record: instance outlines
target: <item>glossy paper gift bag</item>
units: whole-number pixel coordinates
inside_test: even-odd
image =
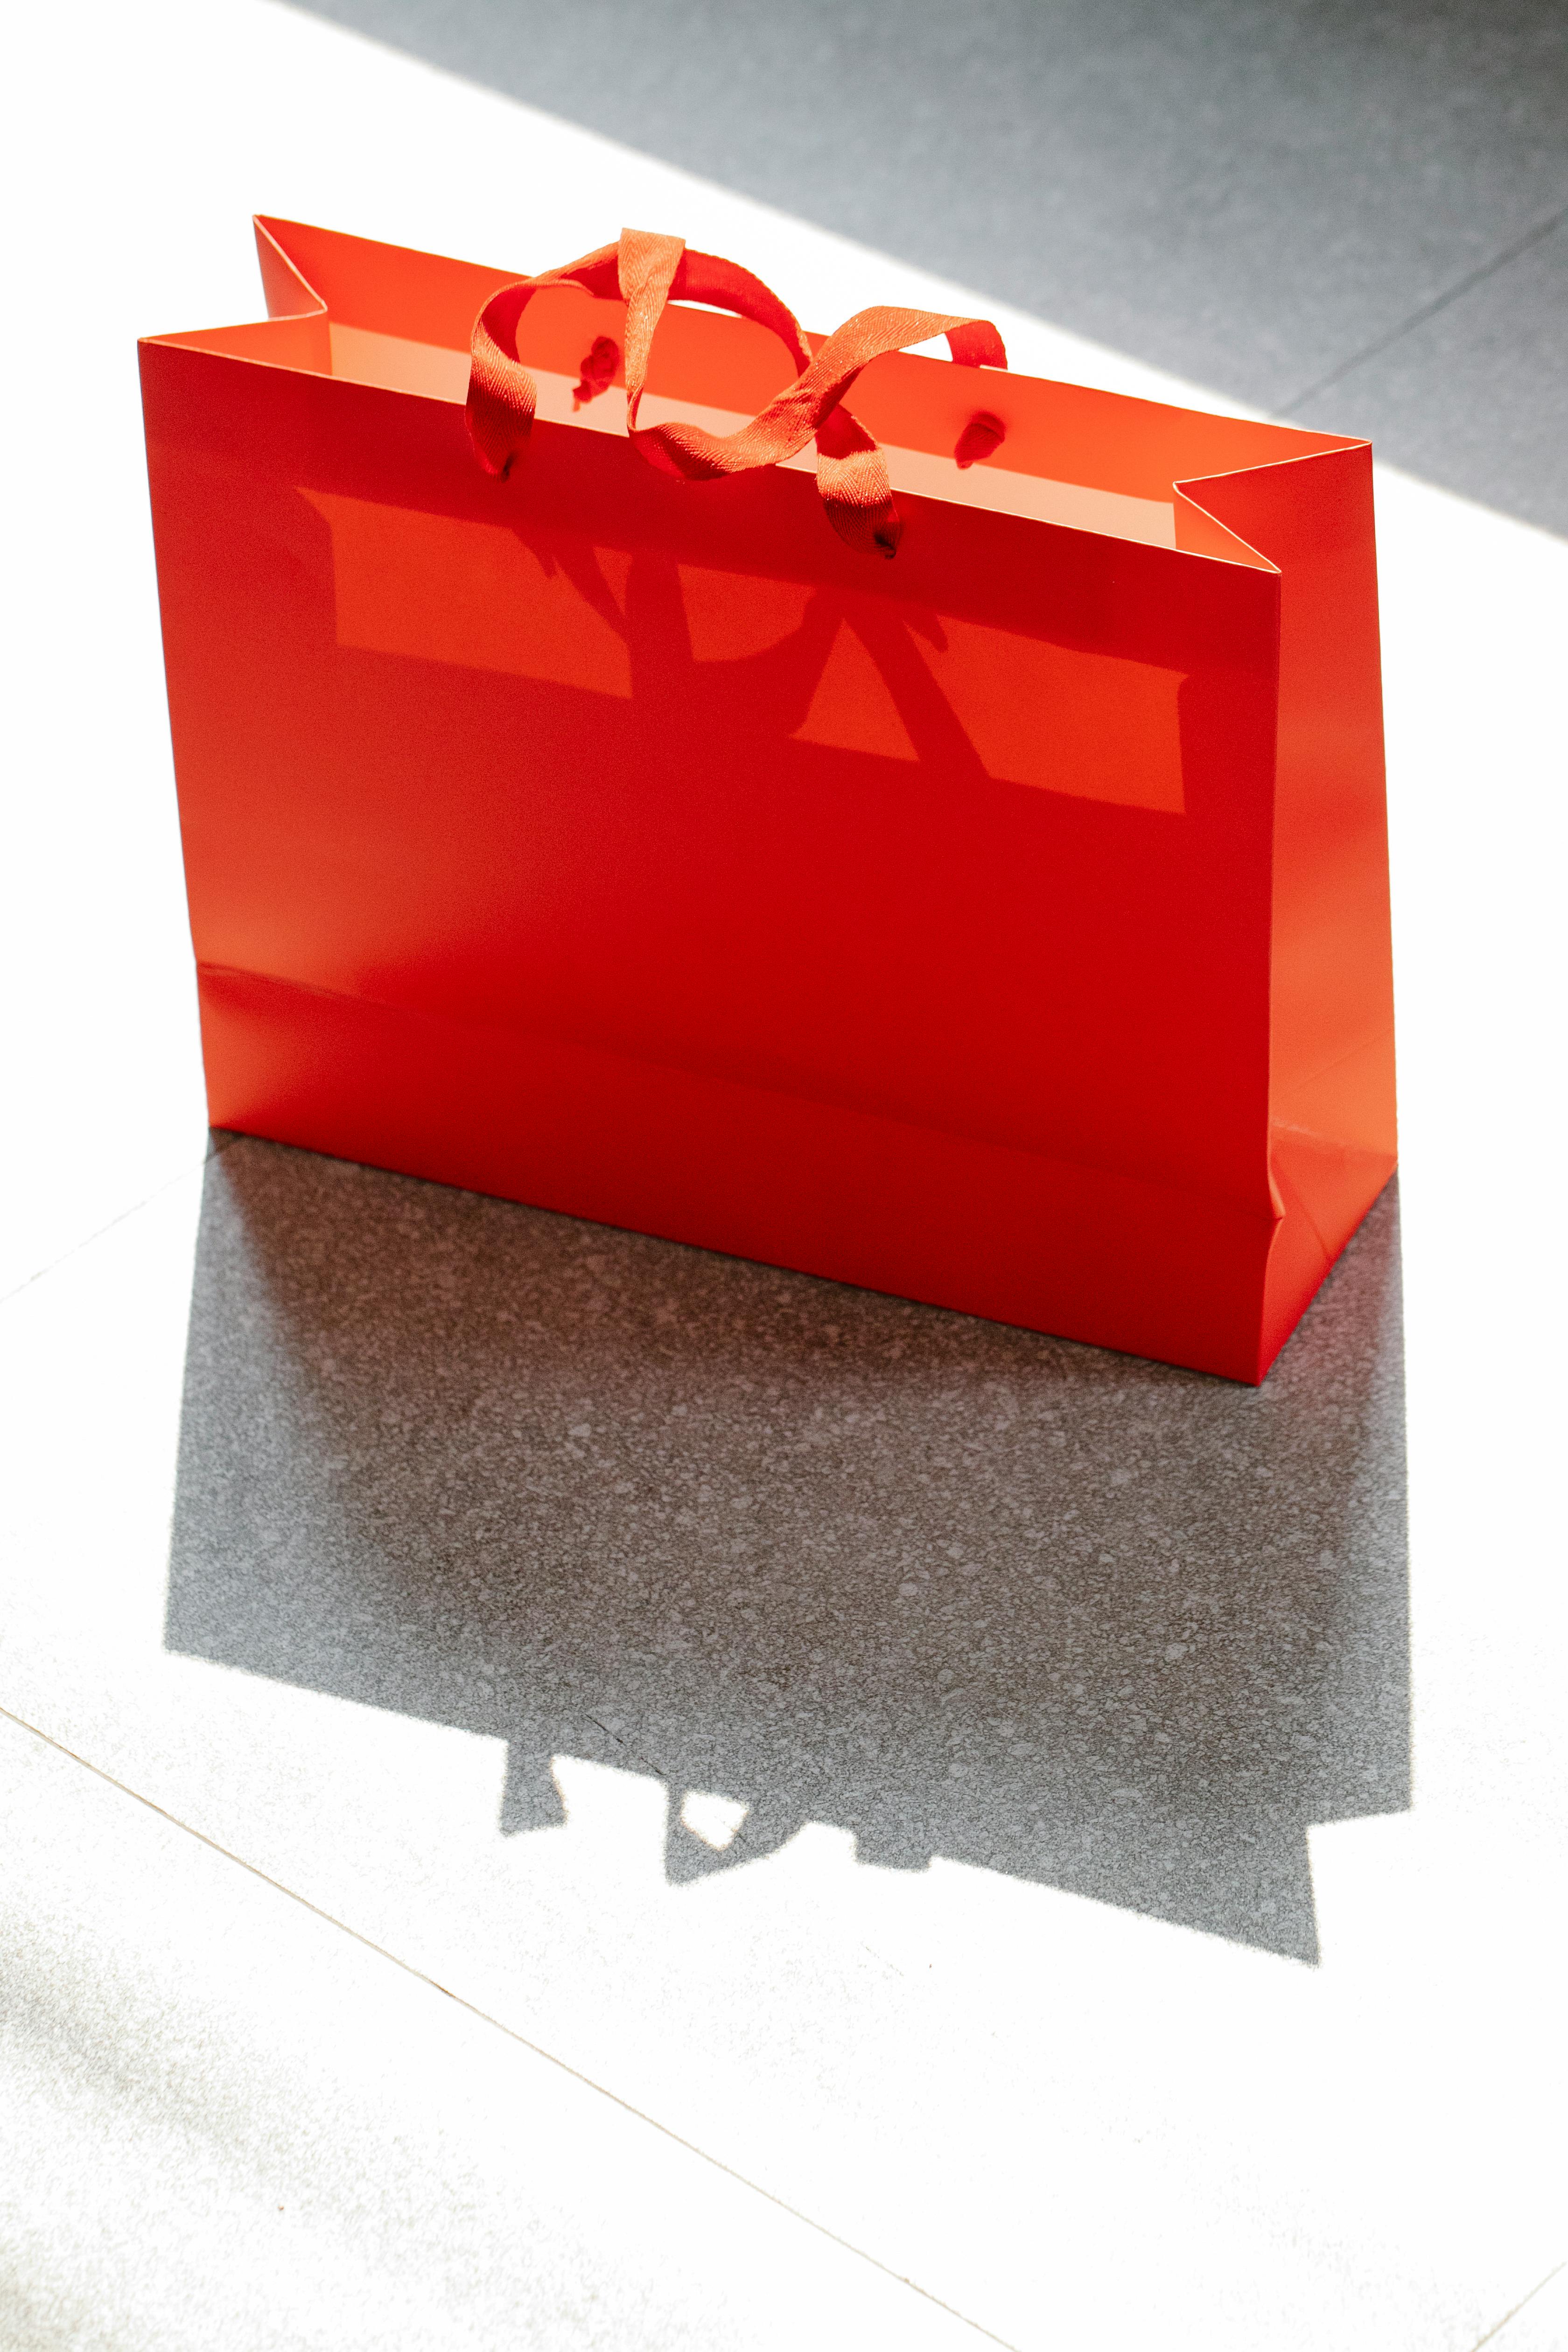
[[[1009,375],[984,323],[868,311],[816,351],[754,278],[662,239],[634,236],[545,283],[276,222],[258,230],[271,321],[147,341],[143,385],[169,688],[212,1119],[215,1124],[1256,1381],[1394,1166],[1392,1024],[1370,452],[1365,445]],[[953,360],[895,350],[946,328]]]

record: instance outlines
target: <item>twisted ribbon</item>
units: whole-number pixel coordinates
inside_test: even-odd
[[[958,365],[1006,367],[1003,341],[990,321],[883,306],[864,310],[849,319],[813,354],[794,315],[761,280],[727,259],[688,249],[680,239],[627,228],[616,244],[536,277],[516,280],[489,298],[473,325],[467,415],[475,453],[487,472],[502,477],[526,447],[538,404],[535,380],[517,355],[519,327],[527,304],[542,287],[574,282],[592,294],[626,301],[625,357],[628,436],[646,460],[685,480],[710,480],[776,464],[816,440],[817,486],[829,522],[850,547],[891,558],[901,530],[882,449],[842,403],[861,370],[875,358],[943,334]],[[637,423],[654,335],[667,301],[684,298],[750,319],[777,333],[799,370],[795,381],[735,432],[723,436],[679,420],[643,427]],[[577,404],[604,389],[614,372],[601,337],[584,362]],[[966,430],[973,438],[959,462],[971,462],[1001,438],[1001,428],[988,415]]]

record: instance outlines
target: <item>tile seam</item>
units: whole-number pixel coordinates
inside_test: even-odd
[[[1021,2352],[1019,2347],[769,2189],[752,2179],[570,2063],[279,1879],[8,1707],[0,1705],[0,1720],[7,1722],[322,1922],[406,1976],[502,2035],[823,2239],[862,2262],[1005,2352]]]
[[[1539,2281],[1520,2302],[1513,2306],[1470,2347],[1470,2352],[1481,2352],[1481,2348],[1500,2336],[1504,2329],[1556,2278],[1568,2267],[1568,2259],[1558,2263]]]
[[[1350,356],[1284,404],[1267,412],[1271,421],[1286,421],[1311,400],[1394,344],[1522,255],[1568,221],[1568,205],[1563,205],[1549,217],[1535,224],[1489,258]]]
[[[0,1296],[0,1313],[36,1285],[47,1278],[199,1171],[203,1170],[242,1137],[226,1132],[218,1140],[216,1131],[204,1154],[76,1242]]]

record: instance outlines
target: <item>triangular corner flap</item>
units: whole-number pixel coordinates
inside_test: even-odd
[[[1178,480],[1173,484],[1177,503],[1179,543],[1194,551],[1216,554],[1278,572],[1282,569],[1291,548],[1281,541],[1279,527],[1282,510],[1295,505],[1306,468],[1320,469],[1325,460],[1361,457],[1370,466],[1371,445],[1363,438],[1291,431],[1289,446],[1276,454],[1237,467]],[[1293,541],[1296,533],[1287,530],[1284,541]]]
[[[253,217],[253,226],[268,319],[295,318],[325,311],[328,306],[290,248],[289,232],[296,225],[258,215]]]
[[[525,273],[518,267],[498,269],[277,217],[258,215],[256,230],[268,305],[274,316],[284,315],[280,304],[298,315],[303,308],[325,310],[334,324],[407,341],[468,351],[474,319],[492,293]]]

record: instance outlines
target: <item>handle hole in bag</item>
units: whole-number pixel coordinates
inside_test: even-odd
[[[1005,428],[1000,420],[989,413],[981,412],[973,416],[961,433],[954,450],[954,460],[959,469],[965,469],[992,454],[1005,439]]]

